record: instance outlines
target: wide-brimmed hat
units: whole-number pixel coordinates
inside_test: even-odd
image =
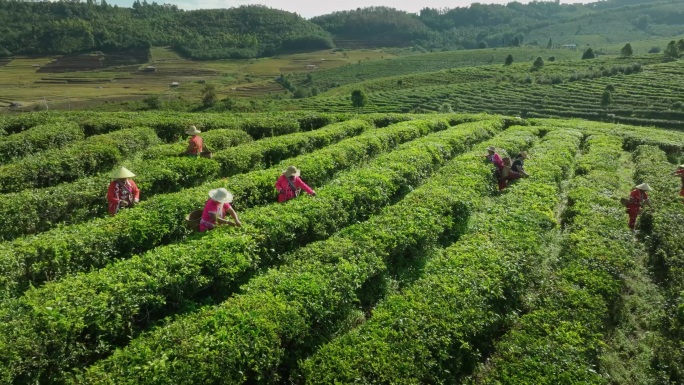
[[[681,168],[684,168],[684,164],[682,164],[677,167]]]
[[[224,188],[217,188],[219,189],[214,189],[209,191],[209,197],[214,200],[221,203],[229,203],[233,201],[233,197],[232,193],[231,193]]]
[[[294,176],[300,176],[300,170],[298,169],[294,166],[290,166],[286,169],[281,173],[287,177]]]
[[[202,132],[196,128],[196,126],[192,125],[194,126],[191,126],[187,129],[185,131],[186,134],[191,135],[196,135]]]
[[[646,183],[643,183],[638,185],[637,184],[636,188],[645,191],[650,191],[654,190]]]
[[[125,167],[121,167],[121,168],[114,172],[111,177],[114,179],[118,179],[131,178],[137,176]]]
[[[529,159],[529,153],[528,155],[527,151],[521,151],[519,154],[519,156],[527,159],[528,157]]]
[[[488,151],[491,151],[495,152],[496,150],[497,149],[493,146],[490,146],[489,148],[488,146],[486,150]]]

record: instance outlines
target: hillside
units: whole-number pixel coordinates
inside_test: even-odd
[[[614,44],[650,38],[684,34],[684,13],[676,0],[653,1],[610,0],[583,5],[543,1],[524,4],[513,2],[506,5],[487,5],[476,3],[468,7],[438,10],[425,8],[417,15],[386,7],[373,7],[324,15],[305,20],[296,14],[260,6],[242,6],[238,8],[186,11],[171,5],[135,1],[131,9],[93,2],[32,2],[0,0],[0,56],[28,54],[34,55],[79,53],[156,46],[171,46],[186,57],[200,60],[262,57],[290,51],[310,51],[331,48],[412,47],[418,51],[520,46],[560,47],[567,44],[586,45]]]
[[[470,49],[487,46],[498,47],[527,45],[557,47],[567,44],[576,44],[580,46],[618,43],[649,38],[679,35],[684,34],[684,13],[677,1],[643,1],[614,0],[585,4],[563,4],[547,1],[525,3],[511,2],[506,5],[490,5],[475,3],[467,7],[440,10],[425,8],[417,15],[385,7],[376,7],[340,12],[313,18],[312,21],[331,33],[336,44],[341,47],[405,46],[417,45],[425,49]]]
[[[345,82],[314,97],[280,102],[280,108],[336,112],[350,112],[355,110],[350,100],[351,92],[356,89],[365,90],[369,102],[362,110],[366,112],[412,112],[445,111],[489,112],[522,116],[556,116],[611,120],[635,124],[656,124],[668,127],[684,128],[684,90],[677,84],[684,74],[681,61],[670,61],[661,54],[642,55],[626,58],[614,57],[569,61],[550,61],[544,57],[542,67],[535,68],[526,51],[511,52],[514,57],[512,65],[496,64],[474,67],[456,67],[434,72],[422,72],[418,69],[436,68],[440,65],[449,68],[449,63],[426,61],[424,66],[416,62],[414,66],[397,64],[411,62],[403,58],[378,61],[358,66],[358,73],[353,65],[325,71],[311,77],[311,86],[325,88],[332,79]],[[493,57],[504,58],[508,51],[492,53]],[[608,100],[603,100],[605,91],[609,93]],[[375,72],[367,73],[368,68],[373,68]],[[360,81],[366,75],[370,80]],[[524,58],[518,62],[518,55]]]
[[[107,5],[105,0],[99,4],[75,2],[31,2],[0,0],[0,52],[8,51],[14,54],[65,54],[95,51],[115,51],[122,48],[160,46],[171,46],[192,59],[233,58],[249,58],[273,55],[280,52],[324,49],[333,46],[329,34],[314,24],[301,18],[296,14],[260,6],[245,6],[228,9],[183,11],[174,6],[135,1],[132,8],[122,8]]]

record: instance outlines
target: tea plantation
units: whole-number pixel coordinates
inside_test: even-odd
[[[0,366],[0,384],[456,384],[684,384],[684,205],[679,197],[680,179],[672,174],[684,160],[684,131],[571,118],[607,112],[596,99],[608,84],[616,84],[613,114],[637,121],[639,107],[630,98],[649,94],[651,115],[642,119],[681,120],[665,99],[681,96],[681,85],[664,91],[648,81],[650,71],[682,72],[676,63],[631,61],[604,75],[595,62],[585,70],[600,75],[552,85],[518,78],[493,66],[376,79],[366,84],[373,101],[368,114],[354,114],[344,86],[299,102],[299,112],[240,114],[50,112],[0,116]],[[219,187],[231,190],[243,227],[219,227],[204,234],[187,230],[184,215],[203,206],[209,190]],[[114,216],[107,215],[105,195],[110,173],[121,165],[131,169],[141,190],[141,203]],[[517,180],[500,193],[484,152],[489,145],[510,156],[524,150],[531,154],[525,165],[530,177]],[[273,183],[288,165],[296,165],[315,193],[279,205]],[[651,184],[653,206],[640,216],[635,235],[629,229],[622,199],[642,181]],[[179,157],[185,146],[184,129],[196,124],[214,155],[211,159]],[[438,110],[444,100],[455,101],[452,108],[463,113],[411,114],[412,102]],[[557,65],[555,77],[579,76],[575,67]],[[564,111],[568,118],[547,118],[546,110]],[[630,104],[635,114],[620,114]],[[477,82],[497,85],[478,88]]]

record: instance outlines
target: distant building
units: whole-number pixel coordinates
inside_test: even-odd
[[[172,82],[170,85],[170,87],[179,87],[180,85],[180,83],[178,82]]]
[[[310,69],[315,69],[319,67],[316,65],[310,64],[305,66],[307,67],[305,68]]]
[[[154,66],[147,66],[143,69],[141,70],[144,72],[156,72],[157,68]]]
[[[562,45],[562,48],[571,49],[576,49],[577,47],[577,45],[575,44],[566,44]]]

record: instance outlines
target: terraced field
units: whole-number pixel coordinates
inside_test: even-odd
[[[1,119],[0,217],[0,382],[11,384],[397,383],[578,384],[644,383],[670,385],[684,382],[681,342],[684,338],[681,230],[684,217],[675,170],[684,160],[684,132],[577,120],[531,119],[485,114],[335,114],[303,113],[231,116],[204,114],[31,114]],[[204,204],[208,190],[219,187],[232,190],[243,228],[221,227],[207,233],[192,233],[184,227],[184,215]],[[142,203],[113,217],[105,216],[104,192],[109,172],[122,163],[135,169],[142,192]],[[490,166],[482,155],[488,145],[512,155],[526,149],[531,155],[525,166],[531,177],[518,180],[499,193]],[[630,233],[621,199],[641,181],[653,185],[654,210],[641,215],[638,236]],[[282,169],[294,163],[318,194],[276,204],[274,184]],[[189,123],[197,124],[215,155],[212,159],[180,157],[179,133]],[[6,170],[29,168],[62,171],[45,180],[45,171],[17,174]],[[32,149],[31,153],[16,152],[17,145]],[[123,146],[106,145],[110,136]],[[14,174],[23,177],[4,184]]]
[[[350,100],[352,89],[365,89],[369,102],[362,110],[366,112],[411,112],[451,110],[461,112],[485,112],[515,115],[525,117],[570,117],[636,124],[647,124],[670,128],[682,128],[681,122],[684,118],[684,92],[678,81],[684,74],[684,68],[680,61],[664,62],[661,55],[651,55],[624,59],[613,58],[560,62],[547,62],[540,70],[532,70],[531,60],[521,64],[460,68],[364,81],[332,89],[315,97],[285,103],[289,108],[333,112],[355,112]],[[602,95],[607,89],[612,90],[610,103],[602,104]]]

